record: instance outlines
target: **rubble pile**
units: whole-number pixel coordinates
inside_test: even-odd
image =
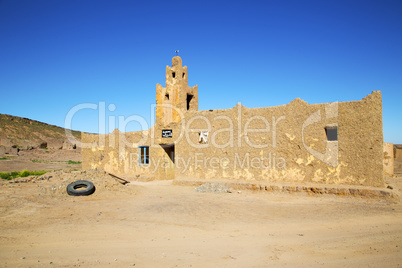
[[[12,184],[35,183],[37,184],[39,191],[39,195],[43,196],[58,197],[68,197],[66,190],[67,185],[78,180],[86,180],[92,182],[95,186],[96,189],[94,195],[101,194],[107,192],[120,192],[130,193],[133,189],[117,181],[116,178],[110,175],[102,169],[93,169],[91,170],[85,170],[81,171],[69,170],[52,171],[42,175],[37,176],[21,177],[8,181],[2,181],[2,184]]]
[[[207,183],[203,184],[195,189],[196,192],[204,193],[208,192],[221,193],[231,193],[231,190],[222,183],[214,182],[210,182],[212,183]]]

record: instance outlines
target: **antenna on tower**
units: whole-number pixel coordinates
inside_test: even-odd
[[[178,56],[179,50],[175,50],[176,56]]]

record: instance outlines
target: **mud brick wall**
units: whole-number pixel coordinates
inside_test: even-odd
[[[260,108],[248,108],[238,104],[231,109],[198,111],[198,86],[188,87],[188,67],[182,65],[182,59],[177,56],[172,59],[172,66],[166,66],[166,87],[156,84],[155,124],[148,130],[134,132],[122,133],[117,130],[107,135],[95,135],[82,133],[83,169],[101,168],[114,174],[129,177],[144,177],[152,179],[168,179],[181,178],[197,180],[218,180],[311,183],[383,186],[383,162],[384,158],[381,92],[376,91],[359,101],[311,104],[297,98],[288,104],[280,106]],[[149,150],[149,161],[144,163],[140,146],[147,146]],[[162,131],[172,132],[172,137],[162,137]]]

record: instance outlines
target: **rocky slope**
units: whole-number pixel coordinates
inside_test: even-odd
[[[0,114],[0,147],[3,147],[3,150],[9,150],[10,148],[19,149],[47,148],[58,149],[72,149],[76,146],[69,142],[66,136],[64,128],[25,118],[4,114]],[[78,141],[81,137],[81,132],[77,131],[71,131]]]

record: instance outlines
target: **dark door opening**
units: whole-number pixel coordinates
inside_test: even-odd
[[[161,146],[169,157],[173,164],[175,163],[175,151],[174,144],[169,144],[171,145],[161,145]]]

